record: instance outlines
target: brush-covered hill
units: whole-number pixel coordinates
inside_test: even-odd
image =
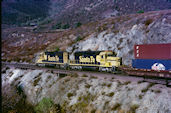
[[[3,61],[9,61],[34,62],[37,53],[47,50],[52,51],[59,50],[66,50],[72,54],[76,51],[81,50],[112,50],[116,52],[118,56],[123,58],[123,64],[127,65],[131,64],[131,59],[133,59],[133,48],[134,44],[162,43],[171,43],[171,10],[165,10],[161,11],[155,11],[139,14],[133,14],[116,17],[113,17],[102,20],[101,21],[91,22],[87,24],[84,24],[76,28],[75,28],[53,32],[33,32],[31,27],[20,27],[5,29],[2,32],[2,52],[1,56]]]
[[[27,25],[37,25],[41,28],[38,30],[46,29],[44,30],[50,29],[54,29],[59,28],[61,23],[64,27],[62,28],[69,27],[75,27],[81,23],[82,24],[88,23],[94,21],[100,20],[106,18],[117,16],[125,15],[129,14],[140,13],[151,11],[155,11],[159,10],[170,9],[171,7],[171,1],[169,0],[3,0],[2,3],[2,24],[18,25],[22,26]],[[48,24],[46,25],[43,24]]]
[[[27,21],[30,21],[35,19],[40,20],[44,19],[48,14],[50,3],[48,0],[4,0],[0,3],[2,3],[2,8],[1,12],[2,16],[2,24],[15,25],[22,25],[26,24]]]

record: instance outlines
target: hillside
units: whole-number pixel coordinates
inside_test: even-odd
[[[2,16],[2,24],[17,25],[25,25],[27,21],[31,21],[34,22],[35,20],[33,19],[42,20],[48,16],[49,5],[50,5],[49,1],[47,0],[3,0],[2,3],[2,8],[1,12]]]
[[[171,113],[171,88],[165,86],[160,84],[155,84],[146,82],[139,78],[134,78],[133,81],[126,80],[121,77],[119,79],[114,76],[111,79],[107,74],[103,77],[89,75],[85,75],[70,74],[66,76],[60,76],[55,72],[43,70],[25,70],[9,68],[3,68],[2,79],[2,107],[3,113],[14,112],[19,112],[23,113],[27,112],[32,113],[36,112],[47,113],[104,113],[108,112],[113,113],[166,113]]]
[[[52,0],[50,1],[52,5],[50,6],[52,10],[49,11],[50,15],[54,15],[55,16],[54,19],[56,23],[62,22],[63,23],[68,23],[72,25],[76,24],[77,22],[86,23],[93,21],[101,20],[102,19],[111,17],[124,15],[131,14],[146,12],[151,11],[155,11],[159,10],[170,9],[171,8],[171,4],[170,1],[166,0],[94,0],[96,1],[88,0],[64,0]],[[56,7],[56,6],[60,6],[61,7]]]
[[[171,28],[171,10],[165,10],[161,11],[154,11],[141,14],[134,14],[116,17],[113,17],[99,21],[93,22],[88,23],[72,29],[57,31],[49,32],[51,31],[43,32],[33,32],[34,27],[22,27],[10,28],[2,30],[2,52],[1,56],[3,61],[8,61],[35,62],[36,54],[42,51],[49,50],[53,51],[59,48],[61,50],[66,50],[72,54],[74,52],[78,50],[112,50],[116,52],[118,56],[123,58],[123,63],[126,65],[130,65],[133,57],[133,48],[134,44],[163,43],[171,43],[171,32],[170,34]]]
[[[130,14],[141,13],[151,11],[157,11],[171,8],[171,4],[170,0],[125,0],[94,0],[96,1],[88,0],[3,0],[2,3],[2,23],[5,24],[16,25],[20,26],[31,25],[37,25],[41,28],[38,30],[42,30],[43,26],[45,30],[50,29],[56,29],[55,25],[59,25],[61,23],[62,25],[69,24],[70,27],[76,27],[78,23],[82,23],[83,24],[88,23],[94,21],[101,20],[107,18],[116,16],[120,16]],[[45,26],[43,25],[49,23],[49,24]]]

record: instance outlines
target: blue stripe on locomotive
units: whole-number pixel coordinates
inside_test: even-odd
[[[59,57],[59,61],[49,61],[48,58],[45,60],[42,61],[49,62],[54,62],[63,63],[63,52],[45,52],[45,55],[48,55],[49,58],[49,56],[52,57],[58,56]]]
[[[166,69],[167,70],[171,70],[171,60],[164,60],[150,59],[133,59],[132,62],[132,66],[133,68],[144,69],[151,69],[152,65],[156,63],[160,63],[164,65]]]
[[[101,51],[77,51],[79,52],[75,52],[74,56],[75,56],[76,63],[81,63],[79,60],[79,56],[83,56],[85,59],[86,57],[90,58],[90,56],[93,56],[95,60],[95,64],[99,64],[100,66],[100,63],[96,61],[96,56],[100,54]],[[88,64],[87,62],[86,64]]]

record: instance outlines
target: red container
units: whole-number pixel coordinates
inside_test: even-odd
[[[134,48],[134,58],[137,59],[171,59],[171,43],[167,43],[169,44],[151,44],[135,45]]]

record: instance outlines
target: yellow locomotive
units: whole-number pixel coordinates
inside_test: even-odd
[[[40,54],[39,58],[36,63],[36,64],[41,65],[51,65],[62,68],[69,69],[67,68],[74,69],[92,68],[98,69],[100,71],[115,72],[117,69],[122,63],[122,59],[120,57],[116,57],[116,54],[112,51],[81,51],[75,52],[74,57],[75,57],[74,60],[70,60],[69,57],[69,53],[67,52],[63,52],[57,51],[59,52],[44,52]]]

